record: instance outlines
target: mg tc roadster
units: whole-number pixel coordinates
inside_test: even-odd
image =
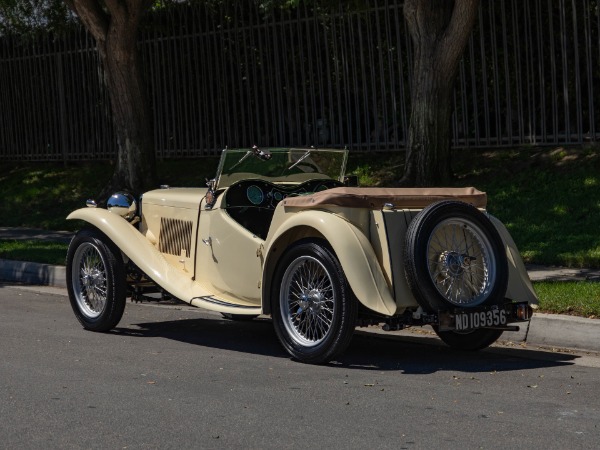
[[[137,301],[165,296],[217,312],[232,320],[252,319],[260,315],[270,316],[281,345],[298,361],[321,364],[337,357],[346,349],[357,326],[382,326],[385,331],[428,324],[447,345],[464,350],[478,350],[493,344],[504,331],[516,331],[530,320],[537,299],[515,244],[504,225],[486,211],[486,194],[473,188],[360,188],[345,173],[348,151],[323,149],[224,149],[215,178],[204,188],[178,188],[163,186],[136,199],[124,191],[112,195],[102,207],[88,200],[88,207],[73,211],[67,218],[87,221],[87,226],[77,233],[70,244],[67,257],[67,282],[70,301],[76,316],[85,329],[105,332],[119,324],[128,296]]]

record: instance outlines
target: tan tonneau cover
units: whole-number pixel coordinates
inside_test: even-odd
[[[395,208],[412,209],[421,209],[439,200],[457,200],[471,204],[478,208],[486,208],[487,194],[472,187],[462,188],[373,188],[339,187],[307,195],[291,197],[286,198],[283,202],[285,207],[292,207],[313,208],[322,205],[333,205],[347,207],[378,209],[383,208],[386,203],[392,204]]]

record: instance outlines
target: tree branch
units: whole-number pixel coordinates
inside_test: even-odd
[[[456,66],[460,60],[464,49],[471,34],[478,13],[480,0],[455,0],[452,16],[441,40],[438,54],[443,64],[452,67]]]
[[[97,41],[104,41],[107,33],[110,19],[108,15],[106,14],[97,0],[66,0],[64,1],[79,18]]]

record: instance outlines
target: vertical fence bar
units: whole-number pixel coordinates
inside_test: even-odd
[[[583,140],[582,119],[582,106],[580,63],[579,50],[579,38],[576,1],[571,0],[573,32],[573,50],[574,58],[575,80],[575,101],[576,105],[577,131],[577,135],[576,142],[580,144]]]
[[[482,70],[483,103],[484,115],[484,126],[487,144],[491,145],[490,113],[490,109],[487,83],[488,77],[488,72],[486,60],[486,52],[485,37],[484,33],[480,33],[480,47],[482,66],[481,64]],[[483,24],[483,19],[484,17],[482,8],[480,8],[479,15],[479,23]]]
[[[560,22],[559,33],[561,40],[562,75],[563,102],[564,120],[564,133],[563,142],[568,142],[571,136],[571,128],[569,110],[570,112],[570,104],[568,80],[568,53],[567,42],[566,19],[565,3],[564,0],[560,0]]]
[[[547,139],[546,97],[545,62],[544,53],[544,47],[546,43],[546,39],[544,39],[544,33],[545,29],[543,26],[541,0],[535,0],[534,9],[535,18],[536,40],[536,47],[535,45],[537,61],[538,83],[540,94],[539,108],[540,126],[540,140],[545,143]]]
[[[583,9],[584,24],[583,28],[584,32],[586,69],[586,79],[588,106],[587,110],[588,116],[587,125],[588,127],[587,138],[592,141],[596,141],[596,134],[594,114],[594,96],[593,83],[592,36],[591,38],[592,27],[590,18],[591,14],[589,0],[585,0],[585,3]]]
[[[399,0],[377,0],[358,10],[344,1],[333,7],[317,9],[307,2],[285,9],[261,10],[253,3],[176,5],[150,15],[157,26],[147,26],[140,43],[148,81],[148,93],[152,106],[156,152],[159,157],[188,157],[211,154],[223,145],[282,145],[323,144],[367,151],[394,149],[406,144],[409,122],[412,56],[410,39]],[[597,0],[482,0],[476,26],[460,66],[454,98],[456,110],[453,120],[454,146],[488,147],[531,143],[547,145],[580,143],[598,138],[596,84],[600,82],[596,59],[600,59],[600,19]],[[0,40],[0,121],[0,159],[55,160],[114,158],[115,148],[109,101],[92,38],[80,29],[65,35],[26,40],[6,36]]]

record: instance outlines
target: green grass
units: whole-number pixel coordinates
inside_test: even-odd
[[[452,186],[474,186],[488,193],[488,210],[507,225],[526,262],[562,266],[600,268],[600,148],[545,149],[529,148],[488,151],[468,150],[454,151],[453,167],[455,176]],[[84,205],[87,198],[93,198],[108,181],[112,171],[111,164],[104,162],[75,164],[4,164],[0,176],[3,200],[0,204],[0,226],[22,226],[61,230],[76,230],[82,224],[64,219],[69,212]],[[535,282],[534,287],[540,298],[540,311],[600,318],[600,282]],[[401,177],[404,153],[351,153],[347,173],[357,175],[362,186],[392,186]],[[205,186],[205,178],[211,178],[217,169],[218,157],[191,160],[171,160],[158,162],[159,182],[175,186]],[[64,264],[67,248],[66,244],[30,240],[17,242],[0,240],[0,258],[58,264]]]
[[[575,282],[534,282],[534,288],[540,300],[539,307],[540,312],[563,314],[568,314],[593,318],[600,318],[600,282],[585,281]]]
[[[531,149],[518,152],[485,153],[473,159],[479,173],[466,174],[461,182],[474,185],[489,193],[488,209],[505,223],[518,246],[525,261],[533,263],[574,267],[600,267],[600,152],[596,149],[563,149],[547,150]]]
[[[0,205],[0,226],[22,226],[54,230],[64,230],[75,231],[82,225],[78,222],[65,220],[66,216],[75,209],[84,207],[87,199],[94,198],[108,182],[112,173],[112,165],[107,162],[87,162],[67,165],[54,163],[4,163],[0,175],[0,181],[2,201]],[[203,158],[195,160],[174,160],[158,163],[159,184],[169,184],[173,186],[205,186],[205,179],[214,176],[219,158]]]
[[[525,262],[547,265],[600,268],[600,147],[595,147],[581,148],[529,148],[486,151],[463,149],[454,152],[453,163],[455,178],[451,185],[458,187],[473,186],[488,193],[488,211],[504,222],[514,239]],[[402,169],[402,155],[376,154],[372,155],[357,155],[350,159],[349,170],[358,176],[363,185],[392,185],[398,179]]]
[[[559,266],[600,268],[600,148],[542,148],[528,147],[519,149],[481,150],[462,149],[453,152],[454,186],[474,186],[488,193],[488,210],[506,224],[526,262]],[[22,226],[61,230],[77,230],[82,224],[64,219],[71,210],[84,206],[86,199],[94,197],[108,181],[113,169],[107,161],[64,165],[52,163],[4,163],[0,175],[1,196],[0,209],[0,226]],[[392,186],[401,177],[404,161],[404,153],[351,153],[347,172],[358,176],[362,186]],[[214,176],[218,162],[216,156],[191,160],[158,161],[159,183],[175,186],[204,186],[206,178]]]
[[[21,261],[31,261],[48,264],[57,265],[65,265],[65,262],[68,244],[35,240],[24,240],[20,241],[0,240],[0,259],[5,259]]]
[[[0,172],[1,193],[3,200],[0,204],[0,226],[24,226],[48,229],[67,230],[77,229],[78,224],[70,224],[65,221],[65,216],[70,211],[84,205],[87,198],[93,198],[95,192],[99,192],[110,176],[111,166],[107,163],[81,164],[67,166],[48,163],[44,164],[19,164],[11,166],[7,164],[2,164],[8,168]]]

